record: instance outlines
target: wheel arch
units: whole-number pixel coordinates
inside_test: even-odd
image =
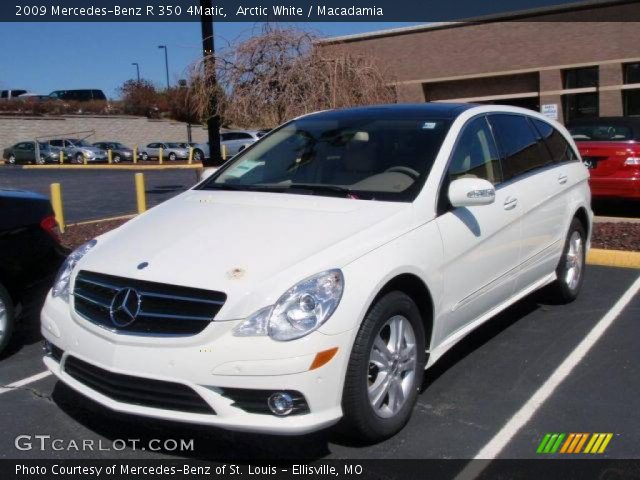
[[[375,296],[370,304],[369,308],[370,310],[380,298],[386,294],[393,291],[400,291],[408,295],[416,304],[420,312],[424,327],[425,333],[425,347],[430,350],[433,332],[434,322],[434,306],[432,294],[424,281],[416,275],[411,273],[403,273],[397,275],[386,282]]]
[[[584,206],[580,206],[575,212],[572,218],[576,218],[580,221],[584,228],[588,239],[591,232],[591,224],[587,210]]]

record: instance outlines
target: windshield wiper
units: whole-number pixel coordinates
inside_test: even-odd
[[[239,191],[282,191],[285,189],[282,187],[275,187],[263,185],[243,185],[239,184],[217,183],[211,183],[204,185],[200,188],[204,190],[216,190]]]
[[[356,194],[351,190],[347,188],[334,185],[314,184],[292,183],[286,187],[286,191],[298,190],[303,193],[308,192],[312,194],[318,193],[331,194],[342,197],[351,198],[358,198]]]

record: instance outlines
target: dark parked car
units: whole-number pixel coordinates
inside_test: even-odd
[[[640,117],[602,117],[590,119],[581,119],[571,122],[567,127],[575,141],[583,161],[590,171],[590,183],[592,195],[597,198],[616,198],[640,200]]]
[[[93,146],[99,149],[106,151],[111,150],[112,152],[112,159],[114,163],[118,163],[122,161],[133,161],[133,149],[130,148],[118,142],[103,141],[94,143],[93,142]]]
[[[0,189],[0,274],[0,353],[6,346],[13,331],[18,309],[25,298],[25,291],[39,282],[49,279],[59,267],[68,252],[60,245],[57,226],[49,200],[43,196],[28,191]]]
[[[76,89],[72,90],[60,90],[51,92],[49,95],[50,99],[72,101],[88,101],[95,100],[106,101],[107,99],[102,90],[96,89]]]
[[[36,151],[36,142],[32,141],[20,142],[8,148],[4,149],[3,154],[3,158],[10,164],[27,164],[34,163],[38,164],[53,163],[59,163],[60,148],[45,143],[39,142],[39,152]],[[63,160],[67,161],[67,154],[63,152]]]

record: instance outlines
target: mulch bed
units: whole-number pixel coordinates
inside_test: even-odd
[[[619,223],[595,223],[592,239],[592,246],[596,248],[633,251],[640,251],[640,223],[635,223],[621,222]]]
[[[63,245],[71,249],[74,249],[86,242],[121,225],[127,221],[126,219],[117,219],[119,220],[114,220],[78,225],[72,225],[67,227],[64,234],[60,235]]]
[[[595,223],[592,239],[592,247],[597,248],[620,250],[640,251],[640,223],[622,223]],[[85,242],[99,235],[115,228],[126,222],[126,219],[115,220],[79,225],[70,225],[62,236],[62,241],[64,245],[70,248],[75,248]]]

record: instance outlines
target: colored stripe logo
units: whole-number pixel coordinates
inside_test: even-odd
[[[543,438],[536,451],[537,454],[581,454],[603,454],[613,436],[613,433],[547,433]]]

